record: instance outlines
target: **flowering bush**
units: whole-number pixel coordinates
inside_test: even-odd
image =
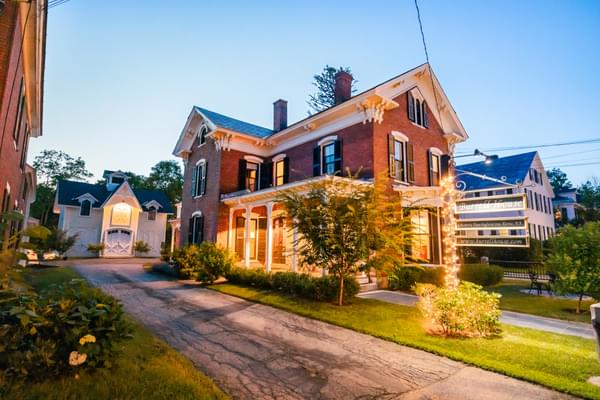
[[[426,319],[429,331],[435,334],[469,337],[476,336],[489,336],[499,333],[499,319],[500,315],[499,304],[500,295],[484,291],[481,286],[469,282],[463,281],[457,289],[453,290],[428,284],[417,284],[414,291],[420,298],[417,306]]]
[[[34,379],[44,378],[50,375],[58,375],[76,372],[82,369],[109,367],[117,350],[114,344],[130,336],[131,327],[125,320],[121,305],[113,298],[104,294],[97,289],[91,288],[79,280],[74,280],[67,284],[55,286],[51,289],[38,294],[32,293],[17,293],[13,301],[0,303],[0,386],[8,381],[21,378]]]

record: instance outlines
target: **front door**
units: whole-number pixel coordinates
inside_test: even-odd
[[[111,229],[106,232],[105,242],[104,242],[105,246],[103,252],[103,257],[124,257],[132,255],[132,232],[125,229]]]

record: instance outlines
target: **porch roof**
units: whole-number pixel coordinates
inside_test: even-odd
[[[231,207],[240,206],[262,204],[269,201],[275,201],[278,195],[284,192],[308,192],[312,185],[330,180],[345,181],[351,184],[366,185],[373,185],[373,180],[360,180],[337,176],[325,175],[293,182],[278,186],[256,191],[252,191],[244,190],[221,195],[221,201],[225,204]]]

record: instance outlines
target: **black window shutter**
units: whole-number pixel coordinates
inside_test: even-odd
[[[191,196],[193,197],[197,195],[196,190],[197,172],[197,166],[194,165],[193,167],[191,183]]]
[[[260,188],[258,189],[263,189],[268,188],[272,186],[273,170],[273,163],[271,162],[266,162],[261,164],[260,169]]]
[[[415,117],[414,100],[412,95],[410,91],[408,92],[407,93],[407,103],[408,109],[407,111],[409,120],[413,121],[414,122],[415,121]]]
[[[197,218],[198,223],[197,236],[197,243],[201,243],[204,239],[204,215],[201,216]]]
[[[207,162],[205,162],[203,167],[202,169],[202,173],[200,191],[200,195],[204,195],[206,192],[207,172]]]
[[[393,178],[396,178],[397,171],[395,169],[395,140],[393,135],[389,133],[388,138],[388,162],[389,176]]]
[[[444,178],[448,176],[449,172],[450,160],[450,156],[446,155],[442,155],[440,158],[440,173],[442,178]]]
[[[427,104],[426,101],[423,101],[422,106],[422,112],[423,126],[427,128],[429,127],[428,116]]]
[[[342,165],[342,141],[343,140],[339,139],[335,141],[334,146],[334,170],[337,175],[338,171],[340,175],[343,176]]]
[[[317,176],[321,175],[321,148],[322,147],[318,146],[313,149],[313,176]]]
[[[407,143],[407,173],[408,171],[407,178],[408,182],[413,182],[415,181],[414,160],[414,148],[413,144],[409,143]]]
[[[239,166],[238,185],[238,189],[241,190],[247,189],[246,186],[246,176],[247,164],[246,160],[240,158],[239,162]]]
[[[194,240],[194,218],[190,218],[189,220],[188,229],[188,244],[192,244],[194,243],[193,238]]]
[[[290,169],[289,164],[289,157],[285,157],[283,161],[284,163],[284,175],[283,180],[284,184],[289,182],[289,173]]]
[[[432,154],[431,150],[428,150],[428,158],[429,178],[429,184],[430,186],[434,186],[434,180],[433,161]]]

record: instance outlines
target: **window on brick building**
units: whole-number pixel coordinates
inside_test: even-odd
[[[18,144],[22,128],[23,121],[25,114],[24,115],[25,107],[25,98],[23,78],[21,81],[19,95],[19,100],[16,117],[14,129],[13,134],[13,138],[17,146]]]
[[[429,186],[439,186],[441,179],[441,151],[432,147],[428,152],[429,160]]]
[[[428,113],[427,104],[418,90],[413,89],[413,90],[407,92],[407,98],[408,116],[409,120],[418,125],[425,128],[429,127],[428,117]]]
[[[280,155],[273,158],[272,164],[273,172],[273,186],[280,186],[288,182],[289,178],[289,158],[284,155]]]
[[[204,195],[206,191],[207,171],[207,161],[203,159],[198,161],[192,173],[192,183],[191,188],[193,197],[198,197]]]
[[[342,141],[335,136],[327,137],[318,142],[317,146],[313,149],[313,175],[317,176],[325,174],[328,175],[333,175],[342,172]]]
[[[197,145],[200,146],[206,143],[206,136],[208,133],[208,128],[205,126],[203,126],[197,136]]]
[[[401,182],[414,182],[414,147],[408,142],[408,138],[403,134],[396,132],[392,132],[388,137],[388,165],[390,177]]]
[[[203,240],[204,217],[201,212],[195,212],[192,217],[189,221],[188,230],[188,244],[200,244]]]

